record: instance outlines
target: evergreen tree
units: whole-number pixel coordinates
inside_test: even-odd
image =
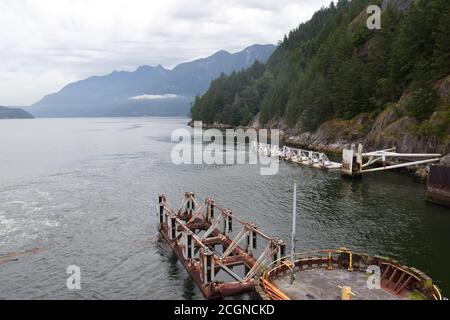
[[[408,90],[413,98],[407,107],[409,114],[421,121],[428,118],[438,107],[438,100],[432,84],[449,75],[450,69],[450,7],[447,0],[415,0],[407,10],[401,12],[392,1],[382,14],[382,30],[367,30],[365,18],[367,5],[380,4],[381,0],[340,0],[316,12],[308,22],[303,23],[288,33],[265,65],[257,61],[249,69],[226,76],[222,75],[211,83],[209,90],[204,95],[196,98],[191,111],[193,119],[210,123],[217,121],[234,125],[247,125],[258,112],[262,123],[283,117],[290,126],[300,125],[304,130],[314,130],[324,122],[334,118],[350,119],[363,112],[374,113],[379,112],[391,102],[395,102]]]

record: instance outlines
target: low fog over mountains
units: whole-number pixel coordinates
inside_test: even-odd
[[[105,76],[94,76],[87,79],[69,84],[60,91],[46,96],[27,110],[37,117],[81,117],[104,116],[165,116],[188,115],[191,104],[197,94],[203,94],[208,88],[210,82],[222,73],[228,74],[251,66],[256,60],[265,63],[277,47],[273,45],[255,45],[233,54],[226,51],[220,51],[209,57],[178,65],[172,70],[166,69],[160,65],[155,67],[149,66],[142,66],[133,72],[119,72],[115,71]]]

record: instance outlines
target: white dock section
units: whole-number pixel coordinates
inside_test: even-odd
[[[344,149],[342,163],[331,161],[324,153],[287,147],[286,145],[280,148],[276,145],[271,145],[254,141],[251,143],[253,151],[268,156],[277,156],[283,160],[326,170],[340,170],[343,176],[352,176],[359,177],[364,173],[374,172],[401,168],[424,164],[434,163],[440,161],[441,154],[397,153],[394,148],[363,153],[363,145],[359,144],[357,149],[353,143],[350,149]],[[388,164],[393,160],[397,160],[397,164]],[[368,159],[365,164],[364,159]]]
[[[365,173],[396,169],[432,163],[440,161],[441,154],[411,153],[400,153],[396,152],[396,148],[393,148],[363,153],[363,144],[358,144],[357,148],[353,143],[350,149],[343,149],[343,162],[341,172],[346,176],[360,176]],[[366,158],[367,162],[363,163]]]
[[[253,140],[252,146],[255,151],[259,153],[263,154],[267,156],[278,156],[283,160],[313,167],[326,170],[341,170],[341,163],[333,162],[323,153],[306,150],[298,149],[285,146],[281,148],[275,145],[271,145],[263,143],[259,143]]]
[[[366,153],[362,153],[362,158],[368,158],[368,161],[364,164],[362,164],[362,173],[367,172],[372,172],[400,168],[412,166],[416,165],[432,163],[440,161],[441,154],[411,153],[399,153],[395,152],[395,148],[391,148],[391,149],[375,151]],[[386,166],[387,159],[393,159],[412,159],[416,158],[418,160]],[[382,163],[382,167],[375,168],[369,169],[363,169],[371,166],[377,162]],[[427,158],[429,159],[422,159]]]

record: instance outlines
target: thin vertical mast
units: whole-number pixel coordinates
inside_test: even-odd
[[[294,281],[295,276],[294,272],[295,266],[294,261],[295,263],[295,252],[296,232],[296,213],[297,189],[297,185],[298,184],[294,183],[294,187],[293,206],[293,212],[292,225],[291,246],[291,257],[292,267],[290,280],[290,284],[292,285]]]

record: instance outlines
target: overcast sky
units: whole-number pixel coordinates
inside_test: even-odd
[[[0,0],[0,105],[15,106],[25,106],[35,102],[47,94],[58,91],[67,83],[94,75],[107,74],[115,70],[131,71],[142,65],[161,65],[170,68],[180,63],[208,56],[222,49],[232,52],[239,51],[252,44],[276,43],[290,30],[310,18],[315,11],[328,4],[332,0],[183,0]]]

